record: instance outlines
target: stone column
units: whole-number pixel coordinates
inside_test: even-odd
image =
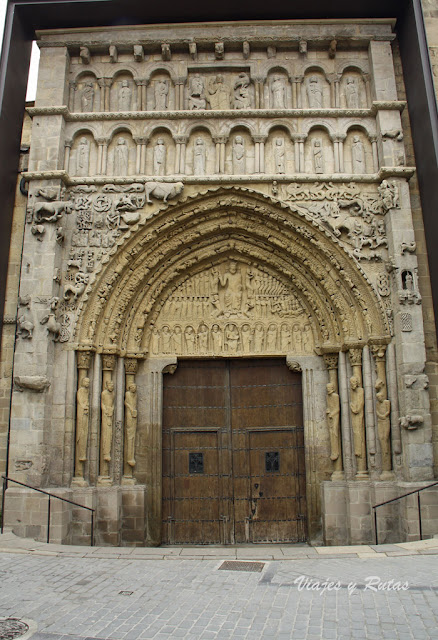
[[[338,365],[339,369],[339,389],[341,408],[341,427],[343,447],[343,452],[344,468],[347,479],[351,479],[353,475],[351,436],[349,416],[350,412],[349,406],[348,387],[348,379],[346,361],[346,353],[341,351],[339,355]]]
[[[293,108],[299,109],[303,107],[302,94],[302,84],[304,77],[302,76],[297,76],[293,78],[292,90],[293,102]]]
[[[364,412],[365,406],[365,395],[362,383],[362,348],[349,348],[349,357],[353,375],[350,379],[350,406],[354,448],[354,453],[356,460],[356,480],[368,479],[366,443],[365,424],[365,416]]]
[[[253,138],[255,145],[255,173],[265,173],[265,144],[266,136],[255,135]]]
[[[305,136],[301,136],[298,141],[299,145],[299,172],[304,174],[305,170],[305,160],[304,149],[304,145],[306,138]]]
[[[225,151],[226,137],[221,136],[213,139],[216,145],[216,172],[221,174],[225,173]]]
[[[400,464],[400,456],[402,452],[401,445],[401,433],[399,419],[398,394],[397,389],[397,371],[395,355],[395,347],[394,343],[390,343],[387,347],[387,355],[386,353],[387,367],[388,395],[391,405],[391,431],[392,449],[393,453],[396,457],[396,462]]]
[[[99,137],[96,141],[98,145],[97,162],[97,167],[96,174],[98,175],[102,175],[102,170],[103,148],[104,143],[105,145],[105,140]]]
[[[105,175],[107,174],[107,170],[108,150],[108,141],[104,139],[102,149],[102,174]]]
[[[72,140],[66,140],[64,144],[64,170],[68,173],[69,173],[69,169],[70,157],[71,149],[73,142]]]
[[[363,79],[365,84],[366,96],[366,107],[368,108],[370,107],[372,102],[371,81],[370,74],[362,74]]]
[[[75,109],[75,94],[77,87],[77,83],[73,81],[72,81],[70,82],[69,83],[69,100],[68,104],[70,112],[73,112]]]
[[[114,420],[115,400],[113,375],[116,359],[113,354],[102,354],[102,380],[101,403],[101,420],[100,443],[100,471],[97,485],[112,485],[112,480],[110,476],[110,467],[112,451],[112,444]]]
[[[339,160],[339,141],[337,136],[336,135],[333,139],[334,159],[334,167],[335,173],[339,173],[340,169],[338,168],[340,167]]]
[[[255,78],[255,108],[258,109],[262,109],[265,107],[264,102],[264,84],[263,79],[259,78]]]
[[[185,86],[185,79],[181,78],[176,81],[175,89],[175,93],[178,97],[178,99],[175,103],[175,109],[178,110],[184,110],[185,108],[184,90]]]
[[[134,141],[136,145],[136,174],[141,175],[145,173],[146,146],[147,142],[147,138],[141,137],[135,137]]]
[[[346,136],[344,135],[342,136],[338,136],[339,161],[339,172],[343,174],[345,170],[344,165],[344,143]]]
[[[142,111],[147,111],[146,93],[146,89],[148,81],[144,79],[140,79],[135,81],[137,88],[137,110]]]
[[[372,136],[371,135],[370,140],[372,146],[373,164],[373,169],[376,174],[379,170],[378,149],[377,141],[377,137],[376,136]]]
[[[137,386],[135,383],[135,378],[138,368],[138,360],[135,358],[125,358],[124,362],[125,366],[125,396],[124,401],[125,409],[124,418],[124,452],[123,475],[122,484],[137,484],[133,474],[135,466],[135,446],[137,427]]]
[[[105,111],[105,79],[103,78],[99,78],[98,80],[98,84],[100,91],[100,111]]]
[[[331,478],[332,481],[345,480],[345,475],[343,470],[342,447],[342,441],[340,423],[340,400],[338,384],[338,353],[328,353],[323,355],[324,361],[327,367],[329,375],[329,381],[327,385],[327,409],[326,411],[330,442],[330,458],[333,463],[333,472]]]
[[[371,365],[370,354],[368,346],[363,347],[363,383],[365,394],[365,421],[367,449],[370,460],[371,466],[374,466],[375,462],[376,447],[375,424],[375,413],[373,387],[373,381]]]
[[[85,479],[85,464],[88,458],[87,452],[88,446],[89,425],[90,415],[90,384],[89,373],[91,358],[91,352],[87,351],[78,351],[77,357],[78,380],[76,398],[76,427],[74,476],[72,482],[72,486],[88,486],[88,483]]]
[[[391,440],[391,404],[388,398],[388,394],[386,372],[386,362],[385,358],[386,352],[386,345],[373,345],[372,350],[374,357],[376,369],[376,381],[375,385],[376,393],[376,409],[378,436],[380,444],[381,458],[381,469],[380,480],[392,480],[394,476],[392,469]]]
[[[176,150],[175,173],[180,174],[184,174],[185,172],[186,146],[187,142],[187,136],[175,136]]]

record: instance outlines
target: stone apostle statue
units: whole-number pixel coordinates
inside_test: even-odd
[[[233,173],[241,175],[246,173],[246,156],[245,149],[244,140],[242,136],[238,135],[235,139],[233,145]]]
[[[166,153],[166,149],[163,138],[159,138],[156,143],[154,150],[154,163],[153,161],[154,169],[154,175],[161,176],[165,175]]]
[[[311,76],[308,83],[307,88],[308,102],[310,108],[317,108],[319,109],[323,107],[323,93],[320,81],[317,76]]]
[[[392,467],[391,455],[390,432],[391,431],[390,420],[391,403],[385,396],[385,394],[382,389],[383,383],[378,379],[375,386],[378,391],[376,395],[377,402],[376,411],[378,427],[378,435],[380,444],[382,461],[382,471],[384,475],[391,471]]]
[[[205,175],[206,155],[205,144],[202,138],[200,137],[196,139],[194,147],[193,170],[194,175]]]
[[[87,448],[89,425],[89,386],[90,382],[88,377],[84,377],[78,390],[76,395],[77,409],[76,436],[76,460],[81,463],[76,470],[75,475],[83,477],[83,464],[87,458]]]
[[[364,146],[360,139],[357,135],[353,137],[353,141],[351,150],[352,160],[352,165],[353,173],[358,174],[365,173],[365,153]]]
[[[155,110],[162,111],[167,109],[168,98],[169,88],[169,84],[167,79],[158,79],[155,83],[154,88]]]
[[[85,83],[85,84],[82,90],[81,97],[81,112],[92,112],[94,103],[94,86],[93,82],[89,81]]]
[[[119,111],[130,111],[131,109],[132,95],[132,91],[127,80],[122,80],[118,95],[118,105]]]
[[[80,141],[77,149],[76,166],[76,175],[81,176],[87,176],[89,172],[89,159],[90,151],[89,144],[86,138],[84,136]]]
[[[128,175],[128,149],[125,138],[120,138],[115,149],[114,154],[114,174],[119,176]]]
[[[327,394],[327,407],[326,412],[329,432],[331,451],[330,460],[335,461],[340,457],[340,398],[338,393],[336,393],[335,385],[331,383],[326,384]]]
[[[279,75],[274,75],[272,81],[271,87],[272,99],[272,108],[277,109],[282,109],[286,108],[286,88],[284,79]]]
[[[101,395],[101,452],[104,461],[108,463],[111,461],[111,456],[112,434],[114,411],[114,384],[111,380],[107,380]]]
[[[354,441],[354,453],[358,461],[358,471],[362,471],[366,470],[365,448],[364,406],[364,390],[360,385],[360,380],[355,376],[350,377],[350,407],[352,416],[352,426]]]
[[[125,459],[130,468],[134,468],[136,463],[135,460],[135,441],[137,426],[137,385],[133,383],[129,385],[129,387],[125,394],[125,398],[124,402],[125,408]]]

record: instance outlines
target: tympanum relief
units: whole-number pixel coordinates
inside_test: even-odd
[[[189,278],[172,293],[165,303],[151,334],[150,354],[203,355],[213,354],[217,355],[279,353],[313,354],[314,340],[308,314],[294,294],[273,276],[258,268],[231,260]]]

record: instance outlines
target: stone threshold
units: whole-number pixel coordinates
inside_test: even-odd
[[[0,537],[0,553],[9,553],[56,557],[69,557],[148,560],[153,559],[207,560],[218,559],[281,561],[287,560],[352,558],[365,559],[379,559],[387,557],[422,555],[438,555],[438,535],[433,538],[419,541],[392,544],[315,547],[304,545],[226,545],[142,547],[90,547],[45,543],[18,537],[10,531],[5,531]]]

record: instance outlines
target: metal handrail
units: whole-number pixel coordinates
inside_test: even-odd
[[[420,492],[426,490],[430,488],[438,485],[438,482],[436,482],[416,490],[407,493],[397,497],[378,504],[373,506],[374,516],[375,535],[376,545],[378,544],[377,514],[376,509],[380,507],[399,500],[408,496],[415,494],[417,494],[418,515],[420,540],[423,540],[422,533],[421,506],[420,497]]]
[[[1,534],[3,534],[5,515],[4,517],[5,509],[5,498],[8,482],[11,482],[38,492],[48,496],[47,523],[47,543],[50,543],[50,526],[51,504],[51,497],[87,510],[91,512],[91,530],[90,534],[91,538],[90,542],[90,546],[94,546],[94,515],[95,509],[86,506],[56,495],[50,493],[41,489],[39,489],[15,480],[6,476],[2,476],[3,481],[2,502]]]

